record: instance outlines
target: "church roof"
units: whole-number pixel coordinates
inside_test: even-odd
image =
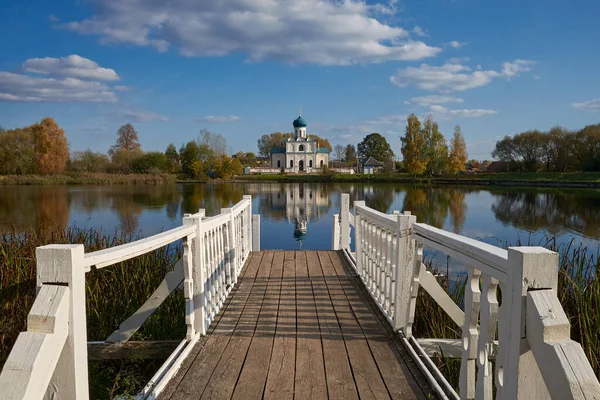
[[[326,154],[330,153],[329,149],[327,148],[317,148],[317,153],[328,153]]]
[[[384,163],[373,158],[374,157],[369,157],[363,164],[363,166],[366,166],[379,167],[384,165]]]
[[[283,147],[273,147],[270,151],[271,154],[285,153],[286,151],[287,150]]]
[[[298,118],[293,121],[293,124],[294,128],[302,127],[306,127],[307,125],[307,124],[306,120],[303,119],[301,115]]]

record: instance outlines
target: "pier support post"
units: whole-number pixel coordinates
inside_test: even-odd
[[[362,277],[364,264],[364,258],[362,252],[362,236],[363,234],[361,224],[361,217],[359,207],[365,207],[365,201],[354,201],[355,229],[355,238],[356,264],[357,274]]]
[[[340,250],[340,227],[339,214],[334,214],[333,216],[332,229],[332,250]]]
[[[350,199],[349,194],[345,193],[341,194],[340,217],[340,233],[341,237],[340,242],[341,249],[345,249],[349,248],[350,242],[350,225],[349,221],[350,203]]]
[[[84,255],[84,246],[80,244],[71,244],[69,245],[49,245],[36,248],[37,268],[37,290],[39,291],[43,284],[59,284],[69,286],[70,292],[68,322],[68,335],[47,390],[45,398],[89,400],[86,313]]]
[[[194,324],[195,332],[205,336],[207,329],[206,306],[206,299],[205,286],[207,278],[204,266],[205,259],[205,255],[203,251],[204,247],[203,243],[204,239],[201,234],[201,227],[202,219],[205,215],[205,209],[200,209],[198,213],[183,217],[183,225],[196,225],[196,236],[192,242],[192,285],[194,317]]]

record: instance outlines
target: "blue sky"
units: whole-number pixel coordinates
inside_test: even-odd
[[[0,126],[11,128],[28,125],[50,115],[65,129],[72,150],[106,151],[115,140],[117,127],[130,121],[137,128],[144,150],[164,150],[169,143],[181,144],[195,138],[203,127],[225,136],[232,151],[256,151],[256,141],[262,134],[290,130],[301,106],[310,132],[328,138],[332,144],[358,143],[370,131],[385,134],[397,155],[401,155],[399,137],[404,131],[406,115],[413,112],[421,117],[432,114],[449,140],[455,124],[461,124],[471,158],[488,159],[497,138],[531,128],[546,129],[557,124],[573,129],[600,122],[600,39],[600,1],[434,0],[373,2],[316,0],[231,0],[207,1],[171,0],[168,6],[161,0],[112,0],[42,1],[4,0],[0,6],[4,36],[0,45]]]

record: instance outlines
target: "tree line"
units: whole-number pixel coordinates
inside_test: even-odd
[[[600,171],[600,124],[588,125],[579,130],[571,130],[558,126],[553,127],[547,131],[532,130],[518,133],[511,137],[507,135],[501,140],[497,141],[492,157],[507,163],[507,171],[516,171],[531,172],[542,171],[555,172],[582,171],[586,172],[595,171]]]
[[[256,164],[256,156],[252,153],[239,153],[233,157],[227,156],[227,140],[221,135],[202,130],[198,138],[180,146],[179,151],[174,144],[169,144],[164,152],[151,151],[143,152],[137,131],[130,122],[118,128],[116,143],[105,153],[90,150],[69,152],[67,138],[63,129],[51,118],[45,118],[40,122],[27,127],[10,130],[0,129],[0,175],[27,175],[31,174],[48,175],[58,174],[68,171],[80,173],[88,172],[95,173],[168,173],[177,174],[188,179],[204,180],[210,178],[226,179],[242,173],[242,162],[251,165]]]

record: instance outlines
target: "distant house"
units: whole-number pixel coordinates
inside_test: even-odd
[[[508,164],[507,162],[497,161],[492,161],[487,167],[485,171],[486,172],[490,173],[507,172],[508,170]]]
[[[372,174],[382,169],[384,165],[384,163],[373,158],[374,157],[369,157],[369,158],[365,160],[362,164],[363,173],[366,174]]]

